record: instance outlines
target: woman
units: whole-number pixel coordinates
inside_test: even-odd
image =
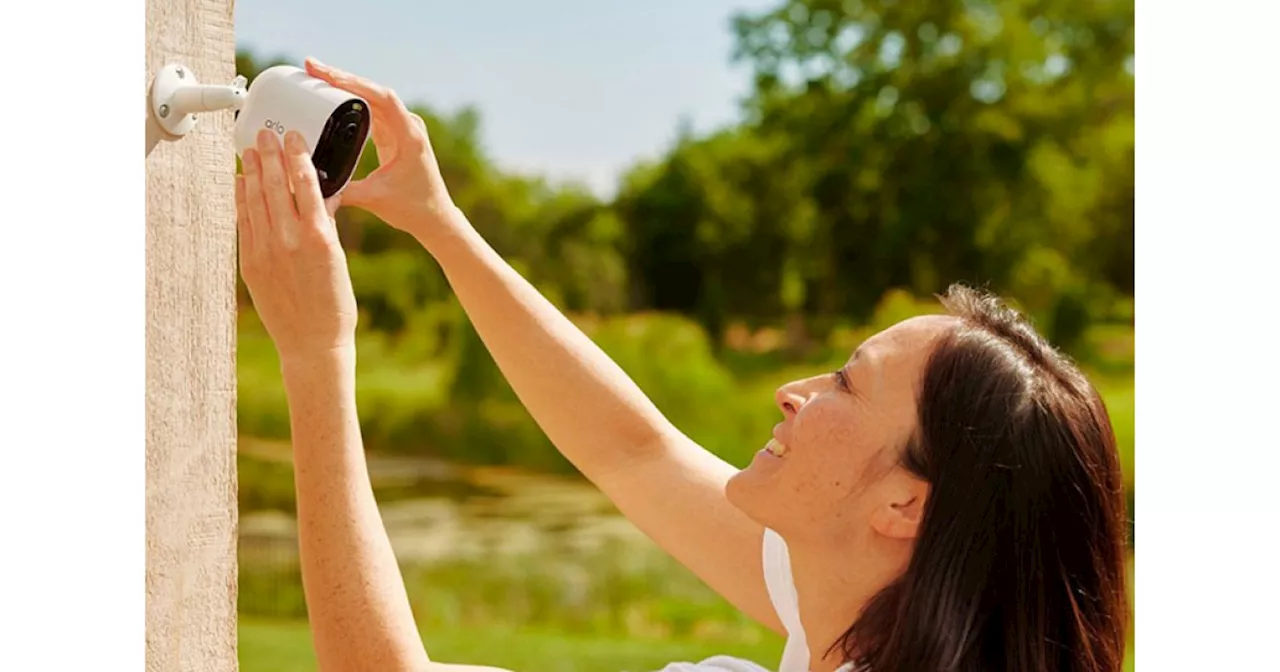
[[[840,370],[791,383],[776,391],[782,417],[765,449],[741,472],[695,444],[669,423],[619,368],[489,247],[451,202],[422,123],[390,90],[310,60],[309,73],[369,100],[380,168],[344,190],[342,204],[364,208],[416,238],[441,265],[466,312],[508,381],[553,443],[639,527],[735,606],[788,638],[780,668],[784,672],[971,670],[1110,672],[1121,668],[1128,616],[1125,586],[1125,503],[1115,444],[1106,409],[1087,379],[1015,314],[992,298],[957,287],[943,299],[951,315],[908,319],[865,341]],[[322,202],[306,149],[293,133],[282,143],[264,131],[236,183],[242,272],[262,321],[278,348],[289,403],[294,450],[303,579],[318,659],[323,670],[475,670],[484,668],[428,662],[368,479],[355,406],[355,300],[331,217],[338,201]],[[672,663],[674,670],[760,670],[746,661],[718,658],[699,663]]]

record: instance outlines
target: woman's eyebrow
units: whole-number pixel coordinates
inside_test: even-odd
[[[843,379],[846,390],[857,400],[861,402],[865,402],[866,398],[853,383],[849,369],[851,364],[847,363],[838,371]]]
[[[870,377],[872,382],[870,393],[873,395],[878,395],[883,385],[883,371],[877,360],[873,357],[868,357],[864,347],[859,346],[855,351],[850,363],[846,365],[845,378],[849,381],[849,376],[847,369],[851,364],[860,360],[865,360],[864,367],[871,367]],[[862,394],[857,394],[859,398],[865,400],[866,396]]]

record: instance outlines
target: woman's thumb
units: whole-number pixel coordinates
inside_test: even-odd
[[[367,179],[350,181],[341,193],[342,205],[359,207],[367,210],[372,205],[374,200],[370,183]]]
[[[391,222],[404,209],[397,204],[397,195],[391,191],[385,181],[376,177],[368,177],[362,180],[350,182],[342,193],[342,204],[348,206],[354,206],[361,209],[388,224],[399,227]]]

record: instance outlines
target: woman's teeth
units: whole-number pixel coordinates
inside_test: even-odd
[[[776,439],[770,439],[765,448],[766,451],[775,456],[781,458],[787,453],[789,449],[787,445],[777,441]]]

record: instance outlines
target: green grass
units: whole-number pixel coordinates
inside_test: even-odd
[[[528,670],[572,672],[629,671],[656,670],[670,662],[683,660],[696,661],[718,654],[735,655],[771,668],[780,659],[782,644],[780,637],[754,644],[729,645],[662,640],[655,641],[586,635],[570,635],[526,629],[473,628],[464,630],[439,630],[422,634],[432,659],[442,662],[492,665],[520,672]],[[239,625],[239,658],[241,672],[314,672],[317,668],[310,631],[306,622],[258,619],[241,617]],[[1134,648],[1131,635],[1124,666],[1125,672],[1134,672],[1136,668]]]
[[[731,655],[751,660],[770,668],[780,659],[783,639],[761,628],[735,629],[736,637],[690,635],[663,637],[591,630],[573,626],[573,620],[544,614],[540,626],[525,620],[524,624],[506,625],[496,621],[497,614],[464,623],[449,623],[441,611],[449,613],[447,595],[433,595],[436,613],[419,606],[419,623],[427,650],[435,661],[489,665],[521,672],[529,670],[642,672],[656,670],[673,661],[698,661],[714,655]],[[306,621],[298,618],[268,618],[241,613],[239,620],[239,647],[240,669],[244,672],[314,672],[317,668],[313,643]],[[1131,622],[1124,666],[1125,672],[1135,672],[1134,628]],[[494,597],[481,590],[468,590],[471,603],[494,602]],[[1130,602],[1133,606],[1133,556],[1128,561]],[[511,605],[495,603],[487,606],[513,611]],[[679,620],[678,615],[666,613],[666,617]],[[615,606],[614,611],[634,611]],[[518,620],[520,615],[512,612],[511,617]]]
[[[727,644],[665,640],[649,640],[560,633],[540,630],[491,627],[437,630],[423,633],[423,640],[432,659],[442,662],[490,665],[517,671],[612,672],[656,670],[673,661],[698,661],[714,655],[728,654],[756,661],[765,666],[775,665],[781,654],[783,641],[776,637],[754,644]],[[242,616],[239,625],[239,657],[241,672],[314,672],[317,668],[310,631],[305,621],[256,619]]]

